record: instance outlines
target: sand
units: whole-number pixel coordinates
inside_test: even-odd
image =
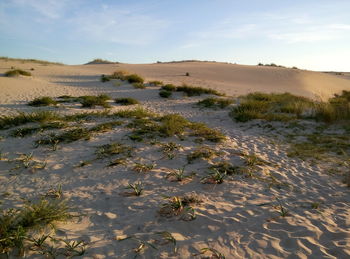
[[[9,137],[10,130],[1,131],[0,149],[4,158],[0,163],[0,194],[5,208],[19,205],[23,199],[34,199],[61,183],[64,195],[76,212],[82,213],[80,220],[61,224],[57,236],[71,240],[84,240],[87,244],[87,251],[82,258],[133,258],[139,243],[134,239],[117,241],[128,236],[156,244],[157,250],[147,246],[138,258],[200,258],[200,249],[210,247],[230,258],[350,258],[350,190],[341,182],[342,174],[346,168],[339,166],[340,174],[331,174],[329,162],[312,163],[287,156],[288,147],[282,140],[282,134],[260,128],[254,123],[242,124],[232,121],[228,116],[229,109],[219,110],[200,109],[194,104],[205,97],[185,97],[178,93],[168,101],[158,96],[158,88],[134,89],[130,84],[113,81],[104,83],[99,81],[100,75],[121,69],[140,74],[149,80],[157,80],[177,84],[185,83],[214,88],[231,96],[243,94],[251,91],[286,92],[317,98],[326,98],[342,90],[350,90],[350,82],[346,77],[309,71],[266,67],[246,66],[218,63],[179,63],[136,65],[121,64],[66,66],[0,61],[0,74],[13,66],[23,69],[34,68],[32,77],[0,78],[0,114],[5,115],[20,111],[47,109],[65,113],[81,112],[86,110],[74,105],[62,106],[58,108],[33,108],[25,104],[37,96],[84,95],[109,94],[113,97],[132,97],[138,99],[145,108],[161,114],[178,113],[192,121],[204,123],[223,132],[228,138],[221,144],[206,142],[200,144],[189,138],[182,141],[174,138],[158,140],[163,143],[174,141],[183,147],[173,160],[163,155],[159,143],[134,142],[127,138],[130,130],[122,126],[105,133],[97,133],[88,141],[83,140],[61,145],[54,152],[48,146],[33,147],[33,142],[46,133],[40,133],[24,138]],[[243,153],[256,154],[268,163],[258,166],[253,170],[261,179],[247,178],[235,175],[227,177],[222,184],[203,184],[200,179],[207,175],[208,167],[217,161],[227,161],[237,165],[245,164]],[[202,202],[193,206],[197,217],[189,222],[176,216],[167,218],[159,214],[160,205],[165,203],[164,195],[172,195],[197,194]],[[96,147],[116,141],[133,146],[133,157],[128,159],[128,164],[108,167],[109,159],[96,159]],[[10,171],[17,163],[8,161],[18,158],[19,153],[31,153],[37,161],[46,161],[47,165],[43,170],[31,171],[23,168]],[[199,160],[187,165],[186,155],[203,144],[221,153],[211,161]],[[185,173],[197,172],[193,179],[184,183],[170,182],[168,173],[185,166]],[[145,192],[139,197],[123,195],[126,185],[142,180]],[[174,253],[173,245],[163,241],[157,232],[168,231],[177,239],[177,253]],[[138,173],[133,170],[135,163],[155,164],[154,168],[145,173]],[[287,217],[281,217],[277,210],[280,204],[290,212]],[[107,119],[88,122],[86,126],[91,127]],[[78,165],[83,161],[93,161],[84,167]],[[111,110],[126,109],[115,104]],[[28,258],[38,258],[33,253],[28,252]],[[318,209],[311,208],[313,203],[320,204]],[[187,72],[191,73],[189,77],[183,75]]]

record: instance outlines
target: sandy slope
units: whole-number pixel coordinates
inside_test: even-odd
[[[194,171],[198,174],[187,185],[167,180],[167,173],[186,165],[186,155],[200,145],[189,138],[183,141],[172,138],[158,140],[164,142],[175,141],[184,147],[173,160],[168,160],[160,150],[160,146],[130,141],[126,136],[130,131],[122,125],[109,132],[94,135],[89,141],[81,141],[60,145],[56,152],[47,147],[34,148],[32,143],[46,133],[41,133],[21,139],[9,137],[10,131],[1,131],[0,149],[6,159],[0,162],[0,190],[5,208],[20,204],[22,199],[34,199],[61,183],[66,197],[77,210],[85,215],[80,221],[61,225],[58,236],[70,239],[83,239],[89,244],[85,258],[134,258],[133,249],[139,245],[134,240],[116,241],[121,237],[134,235],[143,240],[150,241],[159,238],[155,233],[168,230],[177,239],[178,253],[174,255],[172,246],[161,241],[157,243],[158,250],[148,248],[140,258],[201,258],[193,255],[205,247],[215,248],[229,258],[348,258],[350,254],[350,191],[341,182],[341,175],[345,169],[338,166],[339,175],[328,174],[332,165],[321,162],[313,164],[286,156],[287,145],[279,144],[280,134],[276,132],[266,131],[251,124],[243,125],[233,122],[228,116],[228,109],[216,111],[196,108],[194,104],[203,97],[186,98],[177,92],[173,99],[165,100],[158,97],[158,88],[136,89],[126,83],[116,87],[113,82],[99,83],[99,74],[107,74],[116,69],[125,69],[142,74],[148,79],[156,79],[176,83],[186,82],[225,90],[226,94],[241,94],[249,90],[288,91],[310,96],[317,93],[320,85],[324,87],[324,95],[333,93],[343,89],[349,89],[349,81],[332,75],[275,68],[263,68],[233,65],[204,63],[135,65],[45,66],[34,64],[0,63],[0,73],[14,65],[24,69],[34,68],[33,78],[0,78],[0,114],[21,110],[28,110],[25,102],[41,95],[56,96],[66,94],[75,95],[107,93],[114,97],[121,96],[138,98],[144,107],[160,113],[179,113],[190,120],[207,123],[211,127],[219,129],[229,138],[223,144],[203,143],[223,153],[212,161],[198,161],[185,167],[187,173]],[[212,163],[225,160],[240,166],[244,161],[241,152],[258,155],[270,163],[256,168],[255,172],[262,180],[234,176],[228,177],[222,185],[201,184],[200,180]],[[192,192],[198,194],[204,202],[195,206],[197,218],[189,222],[173,218],[163,218],[157,212],[164,201],[163,195],[181,195]],[[95,160],[95,147],[117,141],[133,146],[134,154],[126,166],[106,167],[109,159]],[[46,168],[33,173],[23,168],[10,171],[17,163],[5,161],[17,158],[19,153],[34,153],[35,159],[48,162]],[[125,197],[121,194],[127,185],[136,181],[143,181],[146,193],[139,197]],[[147,173],[136,173],[131,169],[136,162],[155,163],[156,167]],[[280,217],[276,210],[277,197],[290,212],[290,217]],[[66,106],[58,108],[48,108],[63,112],[83,111],[80,107]],[[91,165],[79,168],[79,162],[93,160]],[[321,207],[315,211],[310,205],[316,201]],[[90,127],[96,125],[94,120],[83,126]],[[278,182],[271,182],[271,174]],[[190,77],[182,76],[188,70]],[[123,108],[115,105],[114,110]]]

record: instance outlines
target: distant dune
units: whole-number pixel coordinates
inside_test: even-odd
[[[0,77],[0,111],[11,109],[11,105],[21,104],[39,96],[56,96],[68,94],[73,96],[91,94],[96,94],[112,90],[99,81],[101,74],[109,74],[117,70],[125,70],[142,75],[147,80],[157,80],[178,85],[185,83],[191,85],[212,88],[231,96],[235,96],[257,91],[266,92],[286,92],[309,97],[326,99],[343,90],[350,90],[350,78],[349,73],[336,74],[275,67],[240,65],[216,62],[199,62],[195,61],[148,64],[132,64],[112,63],[97,59],[93,61],[88,65],[60,65],[48,62],[27,60],[23,61],[15,59],[0,59],[0,74],[4,73],[12,68],[24,69],[31,72],[33,76],[28,78],[20,77],[14,78]]]
[[[343,90],[350,90],[350,82],[348,76],[331,74],[302,70],[275,67],[255,66],[239,65],[215,62],[176,62],[174,63],[142,64],[97,65],[99,66],[89,66],[87,69],[102,73],[110,73],[118,69],[126,70],[140,74],[150,80],[160,80],[166,83],[180,84],[184,83],[194,85],[213,88],[224,92],[229,95],[239,95],[254,91],[271,92],[288,92],[313,98],[319,98],[326,99]],[[188,72],[191,76],[184,76]]]

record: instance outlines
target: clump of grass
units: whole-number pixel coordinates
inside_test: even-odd
[[[80,98],[78,97],[73,97],[69,95],[63,95],[56,98],[58,99],[57,102],[60,103],[67,103],[80,102]]]
[[[225,95],[217,91],[212,89],[207,88],[190,86],[185,84],[181,85],[183,86],[178,86],[176,89],[176,91],[183,92],[188,96],[198,96],[202,94],[211,94],[220,96]]]
[[[30,62],[31,63],[37,63],[43,65],[48,65],[52,64],[57,65],[63,65],[62,63],[56,62],[51,62],[43,60],[31,59],[27,59],[11,58],[2,56],[1,58],[0,56],[0,60],[3,60],[7,62],[10,61],[18,61],[24,63]]]
[[[137,89],[145,89],[146,87],[143,83],[135,82],[136,83],[132,83],[133,87]]]
[[[202,202],[196,195],[192,194],[193,195],[175,196],[171,197],[167,197],[165,198],[169,201],[163,204],[162,203],[159,213],[161,216],[168,217],[178,216],[181,215],[180,219],[187,220],[194,220],[196,217],[194,212],[193,205],[198,204]]]
[[[163,90],[173,92],[177,90],[177,87],[175,85],[171,84],[167,84],[163,86],[162,85],[161,90]]]
[[[65,201],[59,201],[42,199],[38,202],[34,203],[30,203],[20,209],[13,209],[5,210],[0,212],[0,254],[3,253],[8,254],[16,248],[20,251],[24,252],[25,240],[29,238],[29,231],[34,229],[39,230],[54,226],[55,222],[66,221],[72,218],[69,207]]]
[[[268,164],[268,163],[257,155],[255,154],[250,154],[242,153],[243,158],[245,159],[245,163],[247,166],[251,166],[251,167],[259,165],[264,165]]]
[[[6,74],[3,74],[7,77],[16,77],[21,75],[24,76],[31,76],[31,73],[20,69],[12,69],[14,70],[10,70],[4,73]]]
[[[168,114],[170,115],[166,115],[161,118],[161,122],[162,124],[160,129],[160,133],[167,137],[173,136],[175,135],[179,135],[183,134],[187,126],[190,125],[190,122],[181,116],[177,114]]]
[[[119,111],[112,114],[112,117],[129,118],[134,118],[138,119],[147,118],[154,118],[158,116],[156,114],[145,109],[141,107],[136,107],[138,108],[132,109]]]
[[[5,129],[33,122],[44,122],[62,120],[63,118],[57,113],[50,111],[36,111],[38,112],[27,113],[19,112],[18,114],[12,115],[7,115],[0,116],[0,129]]]
[[[192,163],[194,161],[198,159],[206,159],[206,160],[210,159],[219,154],[220,153],[211,148],[207,146],[203,146],[198,148],[191,153],[187,155],[187,159],[188,163]]]
[[[207,98],[198,102],[197,105],[201,107],[210,108],[218,108],[223,109],[227,107],[233,103],[233,100],[229,99],[218,98],[210,97],[212,98]]]
[[[226,178],[226,173],[223,173],[216,169],[212,169],[212,171],[206,176],[201,179],[201,182],[207,184],[219,184],[223,183],[225,176]]]
[[[94,108],[96,106],[101,106],[105,108],[109,108],[110,106],[107,102],[107,100],[111,99],[110,96],[103,94],[96,96],[83,96],[79,97],[82,107]]]
[[[334,134],[309,134],[304,136],[306,139],[300,143],[294,142],[292,143],[287,155],[291,157],[298,157],[302,159],[313,158],[318,159],[322,159],[327,153],[327,157],[336,155],[345,157],[350,155],[350,136],[345,134],[340,135]]]
[[[217,163],[211,166],[210,169],[212,169],[216,170],[222,174],[230,175],[241,174],[241,173],[239,169],[241,169],[237,166],[233,166],[231,163],[224,161]]]
[[[207,247],[201,249],[199,254],[197,255],[202,255],[207,253],[211,253],[211,254],[210,258],[217,259],[225,259],[225,256],[221,253],[215,249]],[[194,254],[195,256],[198,254]]]
[[[172,92],[170,91],[165,90],[161,90],[159,93],[159,96],[163,98],[169,98],[172,94]]]
[[[279,121],[285,121],[292,120],[297,118],[301,118],[303,114],[307,112],[312,106],[313,101],[305,97],[297,96],[288,93],[278,94],[270,94],[255,92],[247,95],[240,98],[241,102],[238,106],[233,108],[230,114],[235,120],[241,122],[245,122],[254,119],[274,120]]]
[[[283,205],[281,201],[277,198],[276,199],[277,203],[278,201],[277,211],[280,216],[283,217],[289,216],[290,213],[289,212]]]
[[[86,140],[90,139],[91,135],[91,133],[88,129],[79,127],[69,130],[68,130],[60,134],[54,135],[56,134],[51,134],[35,142],[39,145],[52,145],[56,144],[63,142],[70,143],[79,140],[83,139]]]
[[[103,74],[102,76],[101,74],[101,80],[100,78],[101,82],[106,82],[110,81],[110,77]]]
[[[116,98],[115,101],[115,103],[123,105],[132,105],[139,104],[139,101],[133,98]]]
[[[131,190],[133,191],[129,194],[136,196],[140,196],[142,194],[143,190],[143,186],[141,182],[137,182],[133,184],[130,184],[125,188]]]
[[[163,82],[161,81],[156,80],[152,81],[149,81],[148,84],[152,86],[158,86],[163,85]]]
[[[95,126],[90,129],[91,132],[107,132],[111,130],[116,126],[119,126],[123,124],[123,122],[121,121],[111,121],[113,122],[108,122],[99,124]]]
[[[173,159],[176,155],[176,151],[177,153],[180,149],[182,147],[174,142],[170,142],[168,143],[162,144],[162,148],[161,146],[163,152],[169,159]]]
[[[134,167],[133,166],[133,170],[139,173],[142,173],[152,171],[150,170],[154,169],[155,165],[154,163],[150,164],[136,163]]]
[[[57,105],[57,102],[55,100],[50,97],[44,96],[46,97],[40,97],[36,98],[28,103],[29,106],[33,106],[37,107],[44,106],[53,106]]]
[[[144,79],[140,76],[136,74],[131,74],[126,76],[125,75],[125,80],[126,80],[130,83],[139,83],[143,84],[144,83]]]
[[[192,173],[188,175],[185,174],[185,167],[182,167],[182,168],[175,170],[168,174],[167,178],[171,181],[174,182],[182,182],[188,180],[190,180],[195,174],[196,173]]]
[[[115,155],[119,155],[121,154],[127,156],[131,156],[132,148],[129,146],[119,143],[112,143],[110,144],[106,144],[101,146],[97,148],[96,152],[95,152],[98,158],[102,158],[109,157]]]
[[[199,137],[211,142],[216,142],[216,143],[224,141],[226,138],[220,131],[213,129],[209,128],[206,124],[202,123],[191,123],[189,126],[189,127],[192,131],[193,132],[189,134],[192,136],[194,136]]]

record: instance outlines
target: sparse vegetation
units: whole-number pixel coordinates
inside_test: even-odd
[[[192,208],[193,205],[201,203],[201,200],[194,194],[190,195],[167,197],[165,198],[169,201],[168,202],[161,205],[159,212],[160,215],[166,217],[180,216],[180,219],[187,221],[195,220],[196,216],[193,207]]]
[[[42,97],[36,98],[28,103],[29,106],[37,106],[35,107],[44,106],[53,106],[57,105],[57,101],[56,101],[50,97],[44,96],[46,97]]]
[[[20,254],[23,254],[25,247],[25,242],[27,239],[32,240],[29,234],[31,230],[35,229],[38,230],[42,230],[48,227],[53,227],[56,222],[62,221],[66,221],[72,218],[72,215],[66,201],[59,201],[42,199],[39,201],[34,203],[30,203],[20,209],[16,209],[2,210],[0,213],[0,254],[5,254],[9,255],[16,247],[18,249]],[[41,239],[36,242],[37,245],[42,245],[46,238]]]
[[[97,148],[96,152],[95,152],[98,158],[104,158],[109,157],[114,155],[118,155],[131,156],[132,148],[129,146],[116,142],[117,143],[106,144],[101,146]]]
[[[115,101],[115,103],[123,105],[132,105],[139,104],[139,101],[133,98],[116,98]]]
[[[51,62],[42,60],[32,59],[24,59],[14,58],[4,57],[0,57],[0,60],[3,60],[7,62],[10,61],[18,61],[24,63],[35,63],[43,65],[51,65],[49,64],[58,65],[64,65],[61,63],[55,62]]]
[[[150,164],[138,163],[137,162],[133,168],[133,170],[139,173],[142,173],[151,171],[155,166],[155,164],[154,163]]]
[[[96,106],[101,106],[105,108],[109,108],[110,106],[107,102],[107,100],[111,99],[111,97],[107,95],[103,94],[96,96],[83,96],[79,97],[82,107],[94,108]]]
[[[7,77],[16,77],[21,75],[24,76],[31,76],[31,73],[20,69],[12,69],[14,70],[10,70],[4,73],[6,74],[3,74]]]
[[[172,92],[170,91],[165,90],[161,90],[160,92],[159,90],[159,96],[163,98],[169,98],[172,94]]]
[[[180,92],[184,92],[187,96],[198,96],[202,94],[211,94],[221,96],[225,95],[216,91],[217,90],[207,88],[190,86],[185,84],[181,85],[183,86],[178,86],[176,89],[176,91]]]
[[[133,184],[129,184],[126,188],[127,189],[132,190],[132,193],[131,194],[136,196],[140,196],[142,194],[143,190],[143,186],[141,182],[137,182]]]
[[[163,90],[173,92],[177,90],[177,87],[175,85],[171,84],[167,84],[163,86],[162,85],[161,90]]]
[[[202,100],[197,103],[198,106],[208,108],[218,108],[223,109],[227,107],[233,103],[233,101],[232,99],[214,98],[207,98],[203,100]]]
[[[188,163],[192,163],[194,160],[201,159],[210,159],[219,154],[220,153],[211,148],[207,146],[203,146],[198,148],[191,153],[187,155],[187,159]]]
[[[207,176],[203,177],[201,181],[202,183],[211,184],[219,184],[223,183],[224,179],[226,175],[226,171],[225,173],[221,173],[220,171],[216,169],[212,169],[212,170]]]
[[[164,82],[155,80],[153,81],[149,81],[148,84],[152,86],[159,86],[164,84],[162,83]]]
[[[137,82],[133,83],[132,82],[132,86],[137,89],[145,89],[146,87],[143,83]]]

